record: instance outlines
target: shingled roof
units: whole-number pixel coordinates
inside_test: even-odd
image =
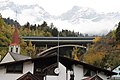
[[[26,60],[27,59],[31,59],[31,57],[26,56],[15,53],[11,52],[9,52],[12,57],[15,61]]]
[[[75,64],[75,65],[79,64],[77,65],[82,65],[82,66],[94,71],[96,71],[96,70],[100,72],[103,72],[107,75],[116,75],[116,73],[114,72],[112,72],[108,70],[96,67],[92,65],[79,61],[74,60],[66,57],[60,56],[59,57],[59,61],[65,66],[69,68],[70,66]],[[34,61],[41,60],[42,61],[47,60],[49,63],[52,58],[52,60],[56,60],[57,55],[56,57],[56,55],[51,55],[53,56],[47,56],[30,59],[23,58],[25,59],[22,60],[15,61],[11,62],[5,63],[0,64],[0,66],[4,66],[12,63],[12,64],[16,63],[14,64],[21,62],[23,63],[29,61],[36,62]],[[13,53],[12,54],[15,56]]]

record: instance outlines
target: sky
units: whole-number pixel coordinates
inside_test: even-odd
[[[62,14],[63,13],[67,12],[67,11],[72,9],[73,5],[74,6],[86,7],[94,9],[95,11],[99,13],[100,12],[106,13],[113,12],[119,12],[120,14],[120,0],[0,0],[0,2],[9,1],[11,1],[15,3],[15,4],[22,5],[33,5],[37,4],[42,7],[46,11],[52,15],[54,15],[58,16]],[[59,29],[64,29],[68,28],[67,29],[76,31],[84,33],[91,32],[89,33],[93,32],[93,34],[96,33],[105,33],[109,32],[109,30],[113,29],[115,24],[119,22],[117,21],[112,22],[110,21],[103,21],[106,23],[101,22],[95,23],[91,22],[89,23],[85,22],[84,24],[76,25],[72,25],[67,22],[55,21],[53,21],[53,22],[58,29],[61,28]],[[28,22],[21,19],[22,20],[21,24],[22,22]],[[29,17],[30,19],[27,20],[31,20],[31,18],[32,17]],[[88,26],[90,27],[88,30]],[[23,25],[24,24],[26,23],[23,23]],[[65,27],[68,26],[70,27]],[[6,13],[8,13],[7,11]],[[24,14],[23,16],[25,16]],[[12,12],[11,13],[12,15]]]
[[[68,10],[69,10],[74,6],[87,7],[95,9],[97,12],[105,12],[103,13],[112,12],[120,12],[120,0],[9,0],[10,1],[12,1],[18,4],[28,5],[37,4],[41,6],[47,11],[51,14],[54,15],[59,15],[67,11]],[[4,1],[8,1],[8,0],[0,0],[0,2]]]

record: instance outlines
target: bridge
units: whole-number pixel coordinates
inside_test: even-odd
[[[72,56],[72,51],[74,51],[75,47],[77,51],[76,55],[78,52],[80,58],[80,55],[84,54],[86,51],[86,47],[78,45],[60,45],[58,46],[52,47],[41,52],[37,55],[38,57],[41,56],[45,56],[50,55],[48,56],[53,55],[55,55],[59,53],[59,55],[64,56],[70,56],[68,57]]]
[[[28,37],[21,37],[23,38],[25,42],[30,41],[34,44],[36,45],[34,46],[40,47],[48,45],[46,46],[51,47],[53,47],[59,45],[57,44],[61,45],[65,45],[69,44],[80,45],[86,46],[88,44],[92,44],[93,43],[93,39],[95,39],[95,37],[36,37],[32,36],[30,37],[26,36]]]
[[[64,54],[65,52],[65,54],[70,53],[72,53],[70,52],[74,49],[73,48],[77,46],[78,47],[79,47],[79,49],[82,49],[79,51],[83,51],[79,53],[83,53],[81,54],[85,53],[86,49],[86,46],[87,48],[88,44],[92,44],[94,39],[96,38],[94,37],[38,37],[30,36],[32,37],[28,36],[30,37],[26,36],[28,37],[21,37],[23,38],[25,42],[31,41],[33,45],[35,45],[37,55],[39,53],[41,53],[40,56],[41,54],[43,55],[47,54],[51,54],[52,52],[52,54],[57,52],[57,50],[58,46],[60,50],[60,54]],[[80,47],[80,46],[84,46],[82,47],[80,48]],[[65,45],[67,46],[62,46]],[[42,54],[44,53],[46,54]]]

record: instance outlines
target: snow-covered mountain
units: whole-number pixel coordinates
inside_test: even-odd
[[[65,13],[64,13],[60,16],[61,20],[66,20],[72,23],[76,24],[80,24],[82,22],[90,21],[94,22],[98,22],[104,20],[114,20],[119,19],[120,21],[120,13],[116,12],[117,13],[105,13],[107,14],[103,13],[97,13],[94,9],[83,7],[74,6],[73,8]]]
[[[50,19],[53,17],[41,7],[40,6],[36,4],[37,5],[18,5],[10,1],[5,1],[1,3],[0,4],[0,13],[1,13],[3,17],[9,17],[15,19],[16,19],[16,13],[17,11],[17,16],[18,22],[22,23],[20,24],[25,24],[27,22],[33,23],[33,24],[37,22],[45,20]]]
[[[65,13],[62,14],[61,17],[62,20],[67,20],[71,22],[75,22],[75,23],[79,22],[81,20],[87,20],[88,18],[88,20],[96,17],[97,15],[97,14],[93,9],[89,8],[84,8],[76,6],[73,7],[73,8]],[[76,21],[77,21],[77,22],[76,22]]]
[[[101,34],[105,34],[115,27],[115,26],[120,20],[120,14],[119,12],[103,13],[104,12],[99,13],[94,10],[94,9],[83,7],[74,6],[73,8],[66,12],[62,14],[59,18],[63,21],[66,21],[71,24],[75,26],[72,26],[71,28],[77,31],[86,32],[94,34],[97,33],[103,35]]]
[[[48,22],[48,23],[52,23],[53,22],[55,26],[59,28],[60,29],[67,29],[77,31],[84,33],[102,33],[100,34],[106,33],[114,27],[120,20],[120,14],[119,12],[113,13],[114,12],[109,13],[105,13],[99,12],[99,13],[94,10],[95,9],[90,8],[74,6],[73,8],[68,11],[67,11],[59,16],[55,16],[50,14],[46,11],[40,6],[36,4],[37,5],[18,5],[13,2],[12,2],[8,0],[0,3],[0,13],[1,13],[3,17],[7,18],[9,17],[15,19],[16,19],[16,10],[17,12],[17,18],[18,22],[23,25],[24,24],[27,22],[30,22],[32,24],[37,24],[44,21],[44,20]]]

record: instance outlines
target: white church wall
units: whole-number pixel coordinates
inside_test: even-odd
[[[34,63],[30,62],[25,62],[23,65],[23,73],[27,73],[28,71],[32,73],[33,75],[34,69]]]
[[[60,63],[59,64],[59,72],[58,76],[52,76],[48,75],[43,79],[46,80],[66,80],[66,67]]]
[[[60,71],[59,74],[59,80],[66,80],[66,67],[60,63],[59,64]]]
[[[67,73],[66,80],[70,80],[70,70],[68,70]]]
[[[47,75],[49,76],[44,77],[44,80],[59,80],[58,77],[59,76],[53,76]]]
[[[6,73],[6,69],[3,65],[1,68],[0,66],[0,80],[15,80],[21,76],[23,74],[19,74],[17,73],[18,74],[12,73]]]
[[[81,80],[83,77],[83,66],[79,65],[73,65],[74,78],[74,80]]]
[[[29,72],[33,73],[34,65],[32,62],[25,62],[23,65],[23,73],[6,73],[6,68],[4,67],[0,67],[0,80],[16,80],[17,79],[28,72]]]
[[[0,80],[15,80],[21,76],[21,74],[0,74]]]
[[[5,73],[6,69],[3,65],[1,68],[0,66],[0,75],[3,74],[7,73],[6,72]]]

